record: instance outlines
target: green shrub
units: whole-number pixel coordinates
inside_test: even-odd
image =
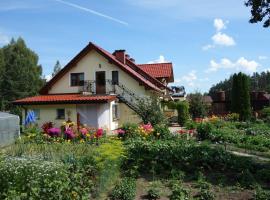
[[[151,171],[153,167],[150,163],[155,163],[154,168],[157,174],[167,175],[166,173],[170,174],[173,170],[181,170],[185,172],[194,172],[200,169],[215,170],[220,171],[220,172],[233,169],[240,172],[243,168],[251,167],[251,163],[249,158],[241,158],[231,154],[220,148],[213,149],[209,146],[205,145],[197,145],[195,141],[179,140],[171,139],[173,140],[164,140],[146,141],[141,139],[126,141],[126,145],[128,156],[125,165],[129,168],[132,166],[137,166],[140,172],[147,173]]]
[[[190,191],[186,189],[179,184],[174,184],[172,187],[172,194],[170,196],[170,200],[189,200],[191,195],[190,196]]]
[[[134,200],[136,193],[136,180],[132,178],[124,178],[120,181],[121,182],[116,185],[111,194],[111,199],[116,200]]]
[[[244,170],[244,171],[240,173],[239,177],[239,181],[241,185],[242,186],[246,188],[253,188],[256,183],[256,181],[254,177],[249,170]]]
[[[176,106],[177,111],[178,115],[178,122],[180,126],[184,126],[184,124],[188,121],[189,117],[189,106],[188,102],[184,101],[181,101],[177,103]]]
[[[239,121],[240,116],[239,115],[238,113],[233,113],[226,115],[225,119],[229,121]]]
[[[73,198],[80,199],[89,197],[90,192],[93,182],[89,179],[85,179],[83,173],[75,172],[68,166],[60,163],[44,161],[39,159],[11,158],[7,158],[0,163],[0,199],[6,199],[4,198],[13,199],[14,196],[18,199],[75,199]]]
[[[198,92],[194,92],[196,93],[190,94],[188,95],[189,103],[189,110],[190,114],[194,120],[194,118],[201,118],[206,116],[209,110],[209,106],[204,102],[203,98],[204,98],[202,94]]]
[[[215,195],[214,194],[210,189],[205,189],[201,188],[198,195],[195,196],[195,199],[202,200],[213,200],[215,199]]]
[[[207,122],[205,123],[200,123],[197,128],[197,132],[198,134],[197,136],[199,140],[205,140],[210,138],[211,133],[213,129],[213,125],[211,123]]]
[[[256,200],[269,200],[270,198],[269,199],[270,195],[270,191],[263,190],[261,187],[257,187],[255,191],[255,193],[253,199]]]
[[[67,169],[68,176],[70,181],[79,187],[81,183],[89,190],[88,195],[88,200],[90,195],[90,194],[95,197],[103,193],[106,193],[109,187],[111,187],[117,179],[120,173],[120,167],[125,154],[125,152],[121,141],[117,140],[108,140],[102,143],[98,146],[84,143],[80,144],[58,143],[49,144],[49,143],[42,144],[28,143],[22,143],[20,142],[4,150],[6,155],[12,157],[18,157],[18,159],[28,160],[32,157],[38,157],[41,161],[53,163],[59,163]],[[78,180],[76,179],[82,177],[82,179]],[[96,185],[93,187],[90,185],[92,184]],[[80,189],[84,190],[84,186]]]
[[[192,120],[188,120],[185,125],[185,128],[189,130],[196,129],[197,127],[197,123]]]
[[[265,119],[269,117],[270,117],[270,107],[267,107],[261,110],[261,117]]]
[[[126,138],[123,139],[137,137],[136,131],[138,127],[138,124],[132,123],[131,123],[127,122],[129,123],[124,123],[121,128],[125,131],[125,134],[122,136]]]
[[[154,128],[154,136],[158,138],[163,139],[171,138],[172,136],[172,135],[167,125],[163,124],[157,124],[159,125],[155,125]]]
[[[155,188],[153,187],[149,189],[147,193],[147,199],[152,200],[156,200],[160,198],[160,192],[158,188]]]
[[[161,109],[161,105],[160,101],[158,97],[153,97],[149,98],[145,98],[138,101],[137,106],[140,115],[144,123],[145,124],[150,123],[154,126],[158,124],[166,124],[168,123],[165,116],[163,111]]]

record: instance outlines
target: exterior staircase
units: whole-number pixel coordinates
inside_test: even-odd
[[[143,99],[144,98],[140,97],[124,85],[120,83],[114,84],[112,81],[112,80],[107,79],[106,82],[105,87],[106,85],[106,95],[116,95],[119,100],[119,101],[124,103],[135,112],[140,116],[142,115],[139,108],[138,109],[138,105]],[[80,92],[81,92],[86,95],[97,95],[96,92],[96,81],[84,81],[84,84],[81,89],[80,87]]]

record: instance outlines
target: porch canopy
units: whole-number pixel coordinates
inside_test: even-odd
[[[32,97],[28,97],[23,99],[17,100],[12,103],[15,105],[34,105],[63,104],[79,104],[98,103],[105,103],[110,102],[116,99],[116,95],[91,95],[73,94],[53,94],[49,95],[41,95]]]

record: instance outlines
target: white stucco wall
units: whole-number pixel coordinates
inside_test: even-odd
[[[108,62],[108,60],[94,50],[92,50],[83,58],[68,72],[59,80],[55,83],[49,91],[49,94],[62,93],[76,93],[79,91],[79,87],[75,86],[76,87],[71,87],[70,84],[70,73],[77,73],[84,72],[84,79],[87,80],[95,80],[95,72],[98,71],[105,71],[106,73],[106,79],[112,79],[112,71],[117,70],[119,71],[119,82],[126,86],[128,88],[136,94],[139,95],[150,95],[150,91],[149,90],[145,90],[145,86],[139,85],[139,82],[135,80],[135,79],[115,65]]]
[[[45,122],[54,122],[56,127],[60,127],[64,121],[68,120],[68,113],[70,113],[70,120],[76,122],[77,118],[77,116],[76,105],[63,104],[59,105],[36,105],[26,106],[26,107],[28,110],[33,109],[39,109],[40,111],[40,119],[37,120],[37,123],[40,128]],[[57,115],[57,113],[56,109],[60,109],[63,108],[65,109],[65,119],[56,119]],[[25,114],[24,109],[23,112],[23,119],[24,121]]]

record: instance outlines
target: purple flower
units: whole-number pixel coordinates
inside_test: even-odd
[[[68,140],[69,139],[74,139],[75,137],[75,135],[72,129],[70,128],[66,128],[65,132],[64,132]]]
[[[48,133],[51,137],[55,137],[56,135],[56,137],[60,135],[61,131],[61,129],[59,128],[50,128],[49,130],[48,128]]]

